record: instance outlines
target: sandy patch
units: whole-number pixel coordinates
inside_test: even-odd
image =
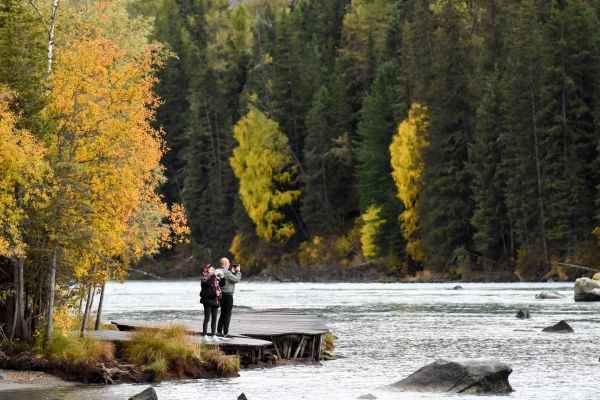
[[[63,381],[59,378],[43,372],[33,371],[21,371],[0,369],[0,391],[5,390],[11,390],[25,388],[36,388],[41,387],[45,388],[71,386],[75,385],[75,383]]]

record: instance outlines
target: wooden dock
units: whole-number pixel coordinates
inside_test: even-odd
[[[321,361],[323,335],[330,331],[322,317],[285,310],[275,311],[234,312],[231,321],[230,329],[231,339],[223,339],[217,343],[218,347],[227,354],[239,354],[244,364],[253,364],[260,360],[287,359],[313,359],[317,361]],[[99,339],[114,341],[126,341],[130,339],[131,332],[140,329],[161,329],[173,323],[184,326],[189,334],[201,342],[202,324],[202,318],[196,318],[186,321],[176,321],[120,320],[111,321],[120,331],[95,331],[99,332],[117,332],[113,333],[99,333],[89,332]],[[215,345],[208,341],[207,345]]]

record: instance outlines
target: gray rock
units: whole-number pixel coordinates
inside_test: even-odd
[[[575,331],[572,328],[566,321],[562,320],[561,321],[554,325],[543,329],[542,332],[559,333],[571,333]]]
[[[574,299],[576,302],[593,301],[600,301],[600,281],[595,280],[587,278],[580,278],[575,281],[574,290]]]
[[[464,288],[460,285],[455,285],[457,286],[453,287],[453,290],[460,290]]]
[[[149,387],[143,391],[129,398],[129,400],[158,400],[158,397],[156,392],[154,388],[153,387]]]
[[[441,359],[423,367],[406,378],[390,386],[393,389],[405,391],[428,392],[475,393],[507,393],[513,391],[507,379],[513,370],[508,364],[496,360],[480,359],[458,360],[445,360]]]
[[[248,400],[245,394],[243,393],[241,393],[237,398],[237,400]]]
[[[542,291],[542,292],[536,295],[535,298],[538,299],[560,299],[565,297],[565,296],[555,291]]]
[[[519,309],[516,315],[517,318],[522,319],[527,319],[531,318],[529,311],[527,307],[523,307]]]
[[[374,395],[369,393],[369,394],[359,396],[357,399],[364,399],[373,400],[378,398]]]

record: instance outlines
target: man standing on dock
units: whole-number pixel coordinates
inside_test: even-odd
[[[223,279],[227,282],[222,288],[222,296],[220,301],[221,307],[221,314],[218,322],[217,331],[217,335],[227,338],[229,337],[229,328],[233,305],[233,297],[235,290],[235,284],[240,282],[241,278],[241,270],[239,264],[234,264],[230,269],[230,261],[224,257],[220,261],[220,268],[222,268],[224,273]]]

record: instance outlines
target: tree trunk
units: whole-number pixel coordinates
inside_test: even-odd
[[[84,313],[83,318],[81,330],[81,337],[84,337],[83,336],[87,330],[87,326],[88,320],[92,306],[93,306],[93,301],[95,294],[95,288],[96,288],[95,284],[90,284],[88,291],[88,296]]]
[[[545,219],[542,184],[539,145],[539,134],[537,124],[537,117],[536,102],[534,92],[532,72],[530,68],[530,95],[532,118],[532,126],[534,141],[534,151],[536,172],[536,176],[538,200],[538,204],[540,219],[542,242],[545,261],[549,261],[549,257],[545,223],[546,223]]]
[[[48,76],[51,75],[52,69],[54,50],[54,45],[56,18],[57,13],[59,4],[59,0],[54,0],[53,2],[52,13],[49,26],[48,33],[48,51],[47,49],[48,57],[48,67],[47,72]]]
[[[100,296],[95,325],[95,330],[99,330],[100,328],[101,317],[104,298],[106,281],[103,281],[102,283]]]
[[[47,323],[47,327],[46,334],[44,342],[44,348],[47,348],[50,339],[53,331],[53,323],[54,305],[55,287],[56,271],[58,252],[58,243],[55,242],[54,244],[52,260],[50,275],[49,280],[49,291]]]
[[[25,315],[24,276],[24,260],[20,259],[17,259],[12,262],[14,266],[14,280],[16,293],[15,298],[15,307],[12,330],[11,331],[11,341],[14,337],[23,338],[27,337],[24,313]]]

